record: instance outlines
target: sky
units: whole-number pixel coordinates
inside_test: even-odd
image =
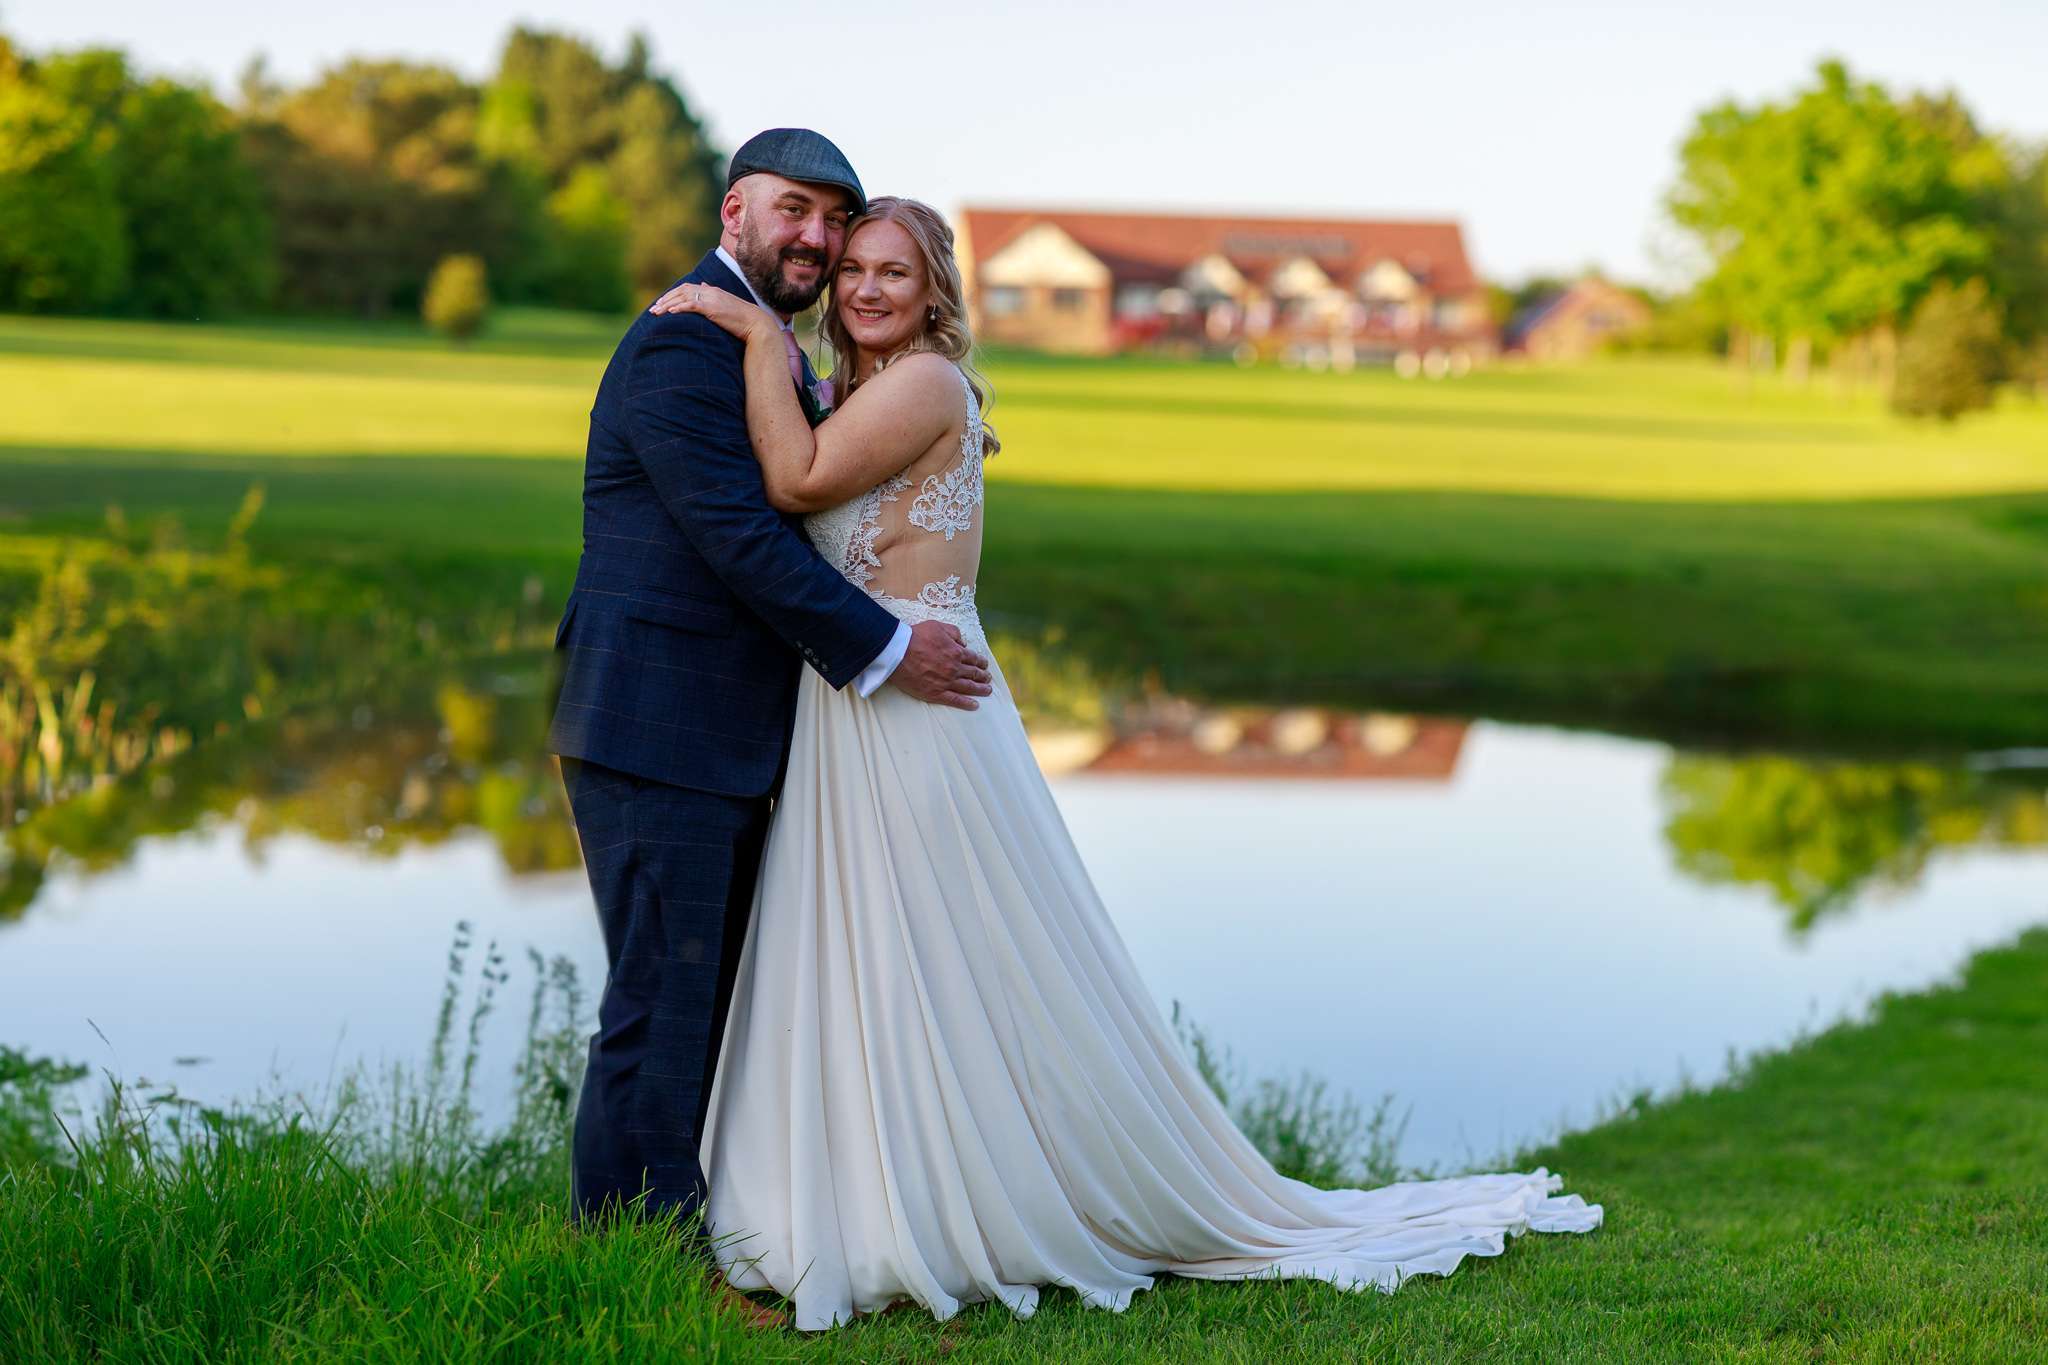
[[[0,0],[0,30],[32,51],[94,43],[121,46],[146,71],[205,79],[226,93],[251,55],[264,53],[274,77],[297,82],[344,55],[405,56],[485,77],[510,26],[519,22],[577,32],[615,59],[639,29],[724,151],[765,127],[798,123],[825,131],[850,155],[870,193],[908,193],[949,211],[968,203],[1458,219],[1480,271],[1502,281],[1596,265],[1624,278],[1668,286],[1684,282],[1691,258],[1660,212],[1683,138],[1698,110],[1728,98],[1749,102],[1787,95],[1828,55],[1897,89],[1957,90],[1987,127],[2033,139],[2048,138],[2047,5],[2039,1],[1719,0],[1709,4],[1469,1],[1432,5],[1293,0],[998,4],[896,0],[731,5],[397,0],[61,0]]]

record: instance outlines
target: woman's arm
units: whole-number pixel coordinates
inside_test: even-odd
[[[699,312],[745,342],[746,415],[749,434],[771,505],[782,511],[804,513],[827,509],[871,488],[907,466],[949,430],[962,409],[959,384],[943,357],[919,354],[905,357],[868,381],[815,432],[805,418],[788,367],[788,354],[777,321],[758,307],[714,286],[683,287],[657,301],[654,312]]]

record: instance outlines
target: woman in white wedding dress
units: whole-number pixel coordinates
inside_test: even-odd
[[[732,1284],[789,1297],[800,1329],[821,1329],[908,1297],[943,1320],[971,1301],[998,1300],[1028,1316],[1043,1285],[1067,1286],[1089,1304],[1119,1310],[1163,1273],[1198,1278],[1306,1277],[1391,1291],[1412,1274],[1449,1274],[1466,1255],[1498,1255],[1512,1233],[1591,1231],[1603,1216],[1543,1169],[1327,1192],[1279,1175],[1239,1131],[1180,1048],[1096,894],[1038,766],[998,665],[992,695],[975,711],[929,706],[887,687],[864,699],[804,671],[787,771],[773,819],[715,1080],[703,1153],[718,1258]],[[747,341],[748,421],[773,503],[800,512],[820,553],[901,619],[952,621],[972,649],[991,655],[974,604],[983,527],[983,459],[995,446],[982,414],[950,230],[926,205],[883,197],[851,226],[826,311],[839,361],[839,408],[815,434],[803,419],[778,321],[727,292],[682,286],[656,309],[700,311]]]

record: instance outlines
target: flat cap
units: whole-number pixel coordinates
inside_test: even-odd
[[[800,128],[777,128],[761,132],[745,142],[732,156],[727,177],[727,188],[746,175],[765,172],[800,182],[830,185],[844,190],[852,196],[854,213],[865,209],[865,193],[856,174],[841,150],[828,139],[813,130]]]

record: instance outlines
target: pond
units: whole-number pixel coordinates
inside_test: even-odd
[[[2048,782],[2038,753],[1895,761],[1687,752],[1654,742],[1488,721],[1275,708],[1208,708],[1154,698],[1095,726],[1036,735],[1061,808],[1158,1002],[1179,1007],[1254,1077],[1312,1072],[1369,1102],[1388,1094],[1408,1117],[1403,1160],[1450,1167],[1491,1161],[1522,1143],[1592,1121],[1629,1096],[1720,1078],[1734,1057],[1857,1013],[1880,994],[1947,979],[1969,955],[2048,919]],[[530,681],[511,671],[394,702],[258,724],[127,780],[15,816],[0,869],[0,1041],[211,1102],[269,1089],[320,1098],[354,1063],[420,1062],[440,1016],[453,950],[462,957],[460,1013],[468,1017],[493,943],[503,984],[479,1034],[487,1075],[508,1070],[541,965],[564,958],[594,997],[603,954],[550,761],[527,750],[539,702]]]

